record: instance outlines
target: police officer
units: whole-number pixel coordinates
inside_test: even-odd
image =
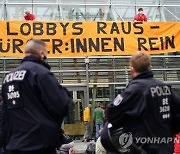
[[[43,41],[36,39],[32,39],[27,42],[25,49],[25,57],[22,61],[22,64],[5,76],[2,87],[3,104],[4,116],[6,119],[6,124],[0,126],[5,128],[4,134],[6,134],[5,140],[6,148],[8,154],[56,154],[55,148],[60,146],[62,143],[61,125],[64,118],[67,114],[70,107],[72,103],[71,97],[66,89],[59,84],[57,80],[54,76],[50,71],[50,67],[45,61],[47,54],[47,50],[46,45]]]
[[[179,115],[180,111],[180,97],[178,96],[172,91],[170,86],[164,83],[153,78],[153,74],[151,70],[150,55],[144,52],[138,51],[132,57],[130,61],[130,72],[133,78],[133,79],[122,94],[118,94],[112,103],[108,106],[107,113],[108,123],[104,128],[101,135],[101,142],[103,146],[106,150],[111,151],[117,153],[126,153],[139,154],[143,153],[154,154],[173,154],[173,134],[173,130],[178,132],[180,127],[179,123],[180,117]],[[174,130],[175,127],[172,121],[175,121],[175,126],[179,125],[178,130]]]

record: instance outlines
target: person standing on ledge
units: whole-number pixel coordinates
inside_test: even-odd
[[[138,10],[138,14],[136,16],[135,14],[134,21],[141,21],[139,22],[147,21],[147,17],[146,16],[143,12],[143,8],[139,8]]]
[[[27,10],[25,11],[24,20],[35,20],[35,15],[30,13],[31,12]]]

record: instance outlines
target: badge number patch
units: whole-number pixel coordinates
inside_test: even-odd
[[[7,98],[7,103],[8,109],[20,108],[23,107],[23,103],[21,97],[18,83],[17,82],[13,84],[7,85],[7,96],[6,94]]]
[[[119,93],[116,98],[115,98],[113,103],[116,107],[117,106],[122,102],[123,98]]]

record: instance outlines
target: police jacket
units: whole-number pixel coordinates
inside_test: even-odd
[[[57,80],[54,76],[50,71],[50,66],[44,62],[34,57],[26,57],[22,60],[22,64],[7,75],[4,79],[2,88],[3,104],[3,113],[5,114],[6,124],[1,125],[1,127],[7,127],[2,129],[7,131],[3,133],[6,134],[6,150],[13,150],[28,151],[41,149],[48,148],[53,148],[60,145],[62,141],[61,136],[60,130],[63,119],[67,114],[70,107],[72,103],[72,100],[67,90],[59,84]]]
[[[176,94],[172,92],[171,87],[160,81],[153,79],[153,72],[146,72],[139,75],[132,80],[127,87],[123,93],[118,95],[117,96],[112,103],[108,106],[107,113],[108,122],[112,124],[111,131],[115,130],[122,127],[124,131],[124,133],[131,134],[136,145],[144,145],[144,148],[148,151],[152,150],[157,151],[151,153],[168,154],[172,154],[173,148],[172,138],[172,119],[174,115],[180,111],[180,98]],[[113,146],[108,143],[102,139],[102,143],[105,148],[113,149],[113,147],[107,147],[109,146]],[[138,153],[137,151],[133,153]],[[180,115],[178,118],[180,119]],[[165,141],[161,141],[164,139]]]

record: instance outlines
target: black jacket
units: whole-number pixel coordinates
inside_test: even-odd
[[[168,143],[164,144],[160,141],[155,140],[155,141],[150,140],[156,144],[151,144],[150,141],[145,142],[145,138],[153,139],[157,138],[162,139],[167,139],[173,135],[172,128],[172,118],[176,113],[180,112],[180,97],[173,93],[170,86],[160,81],[153,79],[153,72],[146,72],[139,75],[131,81],[123,93],[118,95],[113,102],[108,106],[107,113],[108,122],[112,124],[111,132],[119,128],[123,127],[125,133],[131,133],[135,143],[140,146],[141,144],[138,139],[143,138],[143,142],[145,145],[145,150],[152,146],[154,150],[160,153],[158,154],[172,154],[173,148],[173,142],[167,141]],[[110,144],[105,143],[102,141],[105,147]],[[161,142],[162,144],[156,143]]]
[[[50,71],[50,66],[44,62],[34,57],[25,57],[22,61],[21,65],[6,75],[4,79],[2,88],[3,104],[3,112],[5,115],[7,125],[2,125],[2,127],[7,127],[6,136],[6,150],[15,150],[28,151],[41,149],[48,148],[53,148],[57,146],[61,145],[62,142],[60,130],[63,119],[67,114],[70,107],[72,103],[71,97],[66,89],[59,84],[57,80],[54,76]]]

